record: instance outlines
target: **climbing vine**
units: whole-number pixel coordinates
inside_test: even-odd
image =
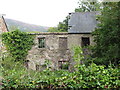
[[[2,41],[5,45],[7,50],[13,58],[15,62],[16,61],[24,61],[28,52],[28,50],[30,50],[33,44],[33,42],[34,36],[27,34],[29,33],[22,32],[17,29],[15,31],[3,33],[2,36]]]

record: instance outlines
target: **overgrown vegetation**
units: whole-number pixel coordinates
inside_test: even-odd
[[[2,67],[3,78],[2,83],[2,88],[6,89],[66,89],[80,89],[87,88],[91,89],[96,88],[120,88],[120,69],[115,67],[111,65],[110,64],[108,68],[107,69],[105,65],[97,65],[94,63],[92,63],[87,66],[84,64],[81,65],[80,62],[82,58],[79,58],[79,56],[82,56],[82,52],[80,47],[75,47],[74,50],[74,60],[77,62],[74,68],[75,68],[75,70],[74,72],[70,72],[65,70],[52,71],[48,69],[41,71],[42,72],[37,71],[27,70],[22,64],[14,62],[10,62],[8,58],[9,63],[10,64],[6,66],[9,68]],[[7,64],[7,62],[3,64]],[[12,67],[14,68],[11,68]]]
[[[28,34],[24,32],[18,31],[20,30],[15,30],[15,31],[4,33],[2,35],[2,41],[5,45],[6,48],[11,56],[12,58],[13,56],[13,60],[16,61],[21,61],[25,60],[26,56],[28,52],[29,49],[30,51],[32,44],[33,46],[33,39],[34,37],[33,36]]]

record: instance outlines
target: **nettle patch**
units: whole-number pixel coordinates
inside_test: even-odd
[[[11,32],[7,32],[2,34],[2,40],[5,45],[7,50],[14,59],[14,61],[24,61],[28,52],[28,50],[30,50],[33,44],[33,42],[34,36],[27,34],[29,33],[22,32],[17,29],[17,30]]]

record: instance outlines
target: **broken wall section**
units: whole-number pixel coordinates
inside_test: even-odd
[[[60,33],[38,33],[40,34],[36,34],[36,36],[34,40],[34,44],[32,48],[28,53],[27,60],[29,61],[28,64],[28,68],[35,70],[43,70],[46,62],[47,61],[49,60],[50,62],[49,67],[51,67],[53,71],[54,70],[55,70],[63,68],[62,64],[67,63],[71,64],[71,65],[75,63],[70,61],[72,61],[72,51],[71,51],[73,46],[81,46],[82,44],[82,37],[89,37],[90,39],[90,45],[93,44],[93,39],[91,35],[92,34],[76,34]],[[40,41],[42,46],[40,47],[39,48],[40,43]],[[45,40],[42,40],[43,39]],[[42,45],[43,44],[45,45]]]

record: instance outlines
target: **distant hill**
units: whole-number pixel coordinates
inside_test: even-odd
[[[48,27],[41,26],[32,24],[30,24],[19,21],[11,19],[7,19],[5,18],[6,23],[8,27],[8,28],[10,31],[16,28],[18,28],[22,31],[27,32],[47,32]]]

